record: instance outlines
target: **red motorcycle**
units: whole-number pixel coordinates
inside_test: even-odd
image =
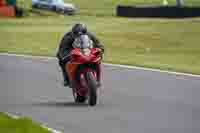
[[[73,43],[74,48],[71,52],[69,57],[70,61],[65,65],[66,71],[68,74],[70,82],[70,86],[72,89],[75,102],[82,103],[83,103],[87,100],[88,100],[88,104],[92,106],[96,105],[97,101],[97,90],[100,85],[101,75],[101,67],[102,53],[101,49],[92,47],[91,41],[87,35],[82,35],[74,41],[74,45]]]

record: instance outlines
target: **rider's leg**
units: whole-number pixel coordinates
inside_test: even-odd
[[[61,68],[64,82],[64,86],[68,86],[69,84],[69,79],[67,73],[65,69],[65,62],[59,61],[59,64]]]

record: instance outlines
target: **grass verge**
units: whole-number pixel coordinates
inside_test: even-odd
[[[165,0],[63,0],[66,2],[73,3],[79,10],[79,14],[83,15],[96,16],[100,16],[98,17],[105,16],[114,16],[115,14],[115,10],[116,6],[120,4],[123,5],[134,5],[132,6],[139,5],[147,5],[158,6],[163,5],[163,1]],[[31,11],[32,12],[28,15],[35,16],[35,13],[32,13],[36,10],[31,10],[31,0],[18,0],[18,5],[25,8],[27,11]],[[184,0],[184,5],[187,6],[200,6],[200,1],[198,0]],[[172,6],[176,5],[176,0],[167,0],[168,2],[168,6]],[[56,15],[54,14],[50,14],[46,12],[42,12],[36,11],[42,16],[51,15]]]
[[[200,18],[184,19],[144,19],[122,18],[113,16],[114,9],[117,4],[152,4],[159,5],[160,0],[152,0],[147,3],[146,1],[132,0],[106,0],[100,1],[96,0],[92,1],[86,0],[85,1],[79,0],[74,0],[69,2],[75,3],[80,9],[80,14],[75,16],[64,16],[42,11],[43,15],[31,12],[27,17],[19,19],[1,19],[0,24],[0,52],[4,52],[36,55],[55,56],[56,50],[61,39],[64,33],[69,30],[74,23],[79,22],[83,22],[87,24],[90,31],[96,33],[98,38],[103,42],[106,48],[106,52],[104,60],[105,62],[139,66],[184,72],[200,74],[200,46],[198,43],[200,40],[199,36],[200,34]],[[187,5],[200,5],[200,3],[196,0],[189,1],[185,1]],[[30,5],[30,0],[25,1],[21,0],[27,4],[24,4],[27,10]],[[167,0],[173,5],[176,0]]]
[[[200,46],[198,43],[200,40],[199,36],[200,34],[200,19],[173,20],[159,19],[154,20],[152,19],[134,19],[110,17],[75,16],[73,17],[56,17],[58,18],[53,17],[43,18],[44,17],[35,18],[9,19],[0,21],[0,30],[1,28],[0,37],[1,43],[0,48],[0,52],[4,52],[26,54],[36,55],[55,56],[57,47],[64,33],[71,28],[72,24],[79,21],[85,22],[89,26],[88,28],[97,35],[104,44],[106,48],[106,52],[104,60],[105,62],[125,64],[132,65],[150,67],[178,71],[200,74]]]
[[[0,112],[0,133],[51,133],[48,130],[43,128],[39,126],[40,125],[33,122],[33,121],[27,118],[13,119],[8,116],[5,114]]]

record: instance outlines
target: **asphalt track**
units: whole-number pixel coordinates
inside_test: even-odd
[[[71,92],[71,89],[62,87],[62,78],[56,60],[37,59],[9,56],[0,56],[0,112],[8,112],[16,115],[29,117],[38,122],[43,123],[48,126],[66,133],[151,133],[200,133],[200,77],[194,77],[141,70],[116,67],[104,65],[103,68],[103,86],[99,92],[99,98],[98,105],[94,107],[89,107],[83,104],[82,105],[74,104]]]

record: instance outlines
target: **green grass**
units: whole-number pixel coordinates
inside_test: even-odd
[[[32,120],[25,118],[17,119],[13,119],[3,113],[0,113],[0,133],[49,133],[49,131],[40,127],[39,124],[35,124]]]
[[[116,6],[120,4],[125,5],[162,5],[163,1],[164,0],[63,0],[66,2],[74,3],[80,10],[80,14],[82,15],[99,16],[111,16],[115,15],[115,10]],[[24,7],[28,10],[30,10],[31,0],[18,0],[18,5],[20,5]],[[185,5],[190,6],[200,6],[200,1],[198,0],[184,0]],[[167,0],[169,5],[176,5],[176,0]],[[44,12],[42,14],[46,14],[50,15],[48,13],[44,13]],[[35,14],[30,14],[33,15]]]
[[[132,65],[158,68],[168,70],[179,71],[200,74],[200,45],[197,43],[200,42],[200,18],[186,19],[144,19],[122,18],[114,16],[114,8],[118,3],[127,4],[152,4],[159,5],[161,1],[159,0],[144,1],[134,0],[92,0],[72,0],[80,9],[80,15],[72,16],[64,16],[53,13],[40,11],[40,16],[36,13],[29,13],[26,17],[19,19],[1,19],[0,24],[0,52],[20,53],[24,54],[39,55],[55,56],[56,50],[59,42],[65,32],[69,30],[74,23],[80,21],[86,23],[91,31],[97,34],[100,39],[105,44],[106,50],[104,61],[106,62]],[[185,1],[189,5],[200,5],[200,4],[197,0]],[[30,1],[26,1],[26,9],[29,8]],[[173,4],[172,0],[169,1]]]
[[[115,10],[116,6],[120,4],[125,5],[162,5],[163,1],[164,0],[66,0],[66,2],[68,2],[75,3],[81,10],[81,14],[99,15],[100,16],[111,15],[115,15]],[[190,6],[200,6],[200,1],[196,0],[183,0],[185,1],[185,5]],[[171,5],[176,5],[176,0],[168,0],[168,4]]]

